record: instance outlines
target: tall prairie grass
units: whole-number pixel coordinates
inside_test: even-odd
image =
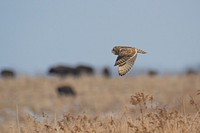
[[[140,133],[164,133],[173,132],[175,133],[200,132],[200,114],[199,110],[200,98],[200,76],[196,75],[187,76],[183,75],[177,75],[173,76],[156,76],[152,77],[146,76],[142,76],[122,78],[115,78],[89,77],[83,77],[77,78],[69,77],[62,79],[51,77],[29,77],[23,76],[12,79],[0,79],[0,131],[3,132],[19,133],[20,132],[27,133],[31,132],[74,133],[83,132],[90,133],[129,133],[133,132]],[[73,87],[77,93],[77,97],[62,97],[56,94],[56,88],[61,85],[69,85]]]

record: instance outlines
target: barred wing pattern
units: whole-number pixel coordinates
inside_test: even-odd
[[[128,61],[130,58],[131,57],[125,56],[121,57],[123,56],[118,56],[114,66],[121,65],[125,64],[127,60]]]
[[[119,67],[118,72],[120,76],[122,76],[126,74],[126,73],[130,71],[130,70],[134,64],[135,61],[137,57],[137,54],[134,54],[136,55],[132,57],[127,61],[125,62],[121,65],[120,63]]]

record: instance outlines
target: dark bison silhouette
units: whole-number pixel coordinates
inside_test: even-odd
[[[56,65],[58,66],[54,66],[49,69],[48,72],[49,75],[53,75],[63,77],[71,75],[74,76],[78,76],[76,77],[83,75],[81,74],[93,75],[94,73],[94,69],[92,67],[84,65],[79,65],[76,67],[75,68],[73,67],[68,66],[64,65]]]
[[[198,71],[195,70],[190,68],[190,70],[189,68],[186,72],[186,75],[198,75]]]
[[[48,71],[48,74],[53,75],[59,76],[62,77],[69,75],[76,75],[76,70],[73,68],[68,66],[62,65],[59,65],[51,67]]]
[[[105,77],[111,77],[111,72],[109,67],[104,67],[102,71],[102,75]]]
[[[15,71],[14,71],[10,69],[3,69],[1,72],[1,77],[4,78],[14,78],[16,75]]]
[[[78,75],[86,74],[89,75],[93,75],[94,73],[94,69],[92,67],[84,65],[79,65],[75,68],[76,72],[77,74],[78,72]]]
[[[59,86],[57,89],[57,94],[61,96],[76,96],[76,93],[73,87],[69,86]]]
[[[154,76],[158,75],[158,72],[154,70],[150,70],[146,73],[150,76]]]

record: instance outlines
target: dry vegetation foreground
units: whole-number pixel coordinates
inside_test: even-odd
[[[108,133],[161,133],[189,133],[200,133],[200,127],[200,76],[198,75],[191,75],[189,76],[179,75],[173,76],[153,76],[155,77],[146,76],[110,78],[94,77],[82,77],[78,78],[68,77],[63,79],[52,77],[29,77],[23,76],[12,79],[0,79],[0,132],[5,133],[32,133],[36,132],[41,133],[49,132],[56,133]],[[76,97],[64,96],[59,96],[56,91],[57,86],[68,85],[73,87],[77,93]]]

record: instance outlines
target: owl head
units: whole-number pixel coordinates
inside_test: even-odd
[[[116,46],[112,49],[112,53],[116,55],[120,54],[119,53],[119,46]]]

